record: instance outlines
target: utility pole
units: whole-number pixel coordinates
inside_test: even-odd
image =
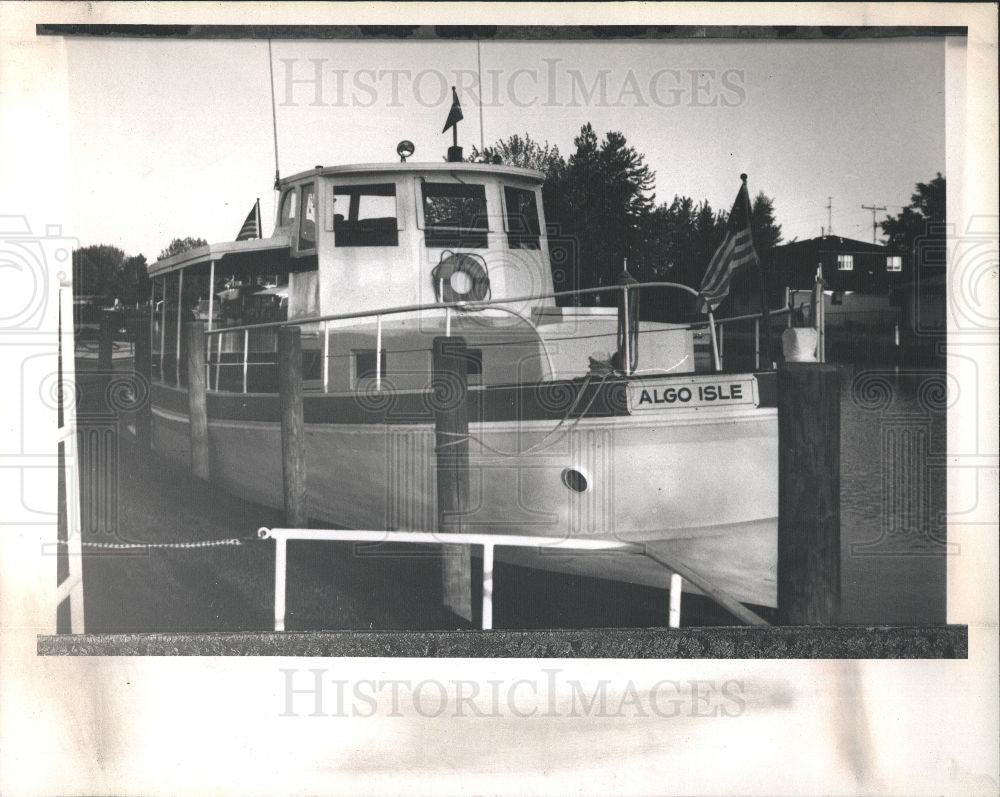
[[[884,206],[870,206],[862,205],[861,208],[872,211],[873,221],[873,244],[876,244],[876,238],[877,228],[876,215],[877,211],[885,211],[888,209]]]
[[[828,204],[826,207],[828,211],[828,217],[827,234],[832,235],[832,195],[828,199]]]

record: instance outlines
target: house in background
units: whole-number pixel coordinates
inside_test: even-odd
[[[795,305],[808,300],[808,292],[813,289],[819,267],[826,283],[825,296],[826,322],[828,326],[856,326],[870,328],[890,328],[899,322],[899,308],[893,304],[893,294],[902,286],[913,281],[912,268],[908,257],[880,245],[833,235],[824,236],[784,244],[761,256],[766,274],[768,306],[773,309],[783,307],[786,301],[786,289],[796,293]],[[758,312],[760,300],[757,275],[754,269],[747,269],[733,276],[733,310],[737,313]]]

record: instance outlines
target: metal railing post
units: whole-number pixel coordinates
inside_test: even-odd
[[[377,329],[376,327],[376,366],[375,370],[376,382],[376,390],[381,391],[382,350],[382,318],[379,314],[376,318]]]
[[[755,369],[760,369],[760,318],[754,320],[754,345]]]
[[[218,392],[220,378],[221,362],[223,339],[223,334],[219,334],[217,337],[215,372],[215,388]]]
[[[708,315],[711,349],[712,347],[713,363],[716,372],[721,371],[721,363],[719,353],[714,316],[713,312],[709,310]]]
[[[327,320],[323,325],[324,342],[323,347],[323,392],[326,393],[329,389],[329,323]]]
[[[493,626],[493,579],[494,545],[484,544],[483,549],[482,598],[481,626],[483,630],[491,630]]]
[[[679,628],[681,625],[681,600],[683,588],[683,578],[677,573],[672,573],[670,580],[668,625],[672,628]]]
[[[249,338],[249,329],[244,330],[243,351],[242,376],[242,392],[244,393],[248,392],[248,360]]]
[[[213,330],[214,300],[214,291],[215,259],[210,262],[209,287],[209,300],[207,327],[208,331]],[[211,341],[210,337],[206,341],[207,345],[206,366],[206,373],[205,375],[206,385],[210,384],[211,368]]]
[[[275,581],[274,604],[274,625],[275,631],[285,631],[286,595],[287,542],[284,537],[276,537],[275,542]]]
[[[629,320],[629,292],[627,284],[622,288],[623,294],[623,311],[624,320],[623,324],[624,332],[624,371],[626,375],[631,375],[631,350]]]
[[[182,330],[183,308],[183,278],[184,272],[182,268],[179,272],[177,322],[176,338],[175,367],[176,385],[180,388],[181,360]]]
[[[165,383],[165,348],[166,326],[167,292],[167,288],[166,277],[164,277],[161,304],[160,324],[161,330],[159,352],[159,379],[161,383]]]

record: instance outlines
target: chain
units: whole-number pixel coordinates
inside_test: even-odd
[[[80,542],[81,547],[99,549],[181,549],[229,546],[241,546],[246,541],[259,539],[255,537],[248,537],[244,539],[235,538],[216,540],[208,540],[189,542],[163,543],[113,543],[91,542]],[[68,545],[68,541],[60,540],[58,545]]]

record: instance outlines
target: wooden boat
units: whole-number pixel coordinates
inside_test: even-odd
[[[449,162],[317,167],[280,181],[276,224],[271,237],[205,246],[153,263],[153,438],[156,449],[181,462],[189,462],[184,321],[201,316],[208,325],[208,406],[212,480],[226,489],[276,507],[282,504],[279,410],[275,371],[275,322],[296,323],[302,329],[309,509],[313,521],[351,528],[434,530],[436,523],[431,351],[435,336],[462,336],[468,346],[471,492],[466,531],[638,540],[683,562],[740,600],[771,607],[776,604],[777,422],[774,372],[728,373],[717,369],[717,352],[698,343],[709,337],[685,324],[638,322],[626,304],[646,287],[602,288],[602,306],[576,306],[587,290],[554,294],[549,238],[541,200],[542,173],[506,166]],[[669,575],[642,556],[527,549],[499,549],[498,556],[536,567],[664,586]]]

